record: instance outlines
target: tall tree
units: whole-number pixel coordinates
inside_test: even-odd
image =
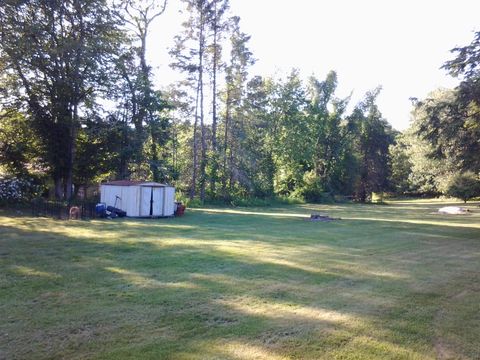
[[[120,12],[122,20],[126,22],[128,31],[133,35],[133,52],[138,59],[138,68],[135,64],[132,52],[126,52],[121,59],[119,68],[130,93],[132,114],[132,122],[135,126],[137,133],[135,144],[137,155],[137,161],[142,161],[143,153],[149,154],[148,161],[153,180],[158,181],[165,180],[162,170],[164,162],[160,150],[168,140],[168,120],[161,112],[169,107],[163,100],[160,92],[153,89],[151,68],[148,64],[146,59],[148,34],[153,21],[166,12],[167,0],[160,1],[150,0],[122,0],[123,11]],[[149,149],[145,152],[144,145],[149,138]]]
[[[401,141],[406,146],[405,150],[412,167],[408,180],[409,185],[413,192],[425,194],[439,194],[446,190],[449,180],[453,173],[458,170],[459,161],[451,156],[450,143],[444,143],[444,149],[424,135],[425,128],[428,124],[432,114],[430,108],[437,108],[434,118],[438,120],[443,117],[448,115],[444,112],[440,110],[443,106],[436,106],[442,103],[450,103],[454,98],[456,93],[452,90],[442,89],[438,89],[429,93],[425,102],[414,99],[414,107],[412,111],[412,121],[409,128],[403,133]]]
[[[33,127],[45,147],[52,177],[54,181],[57,197],[71,199],[76,139],[80,122],[81,107],[93,102],[96,89],[108,82],[109,64],[119,39],[118,25],[106,0],[70,0],[62,1],[31,0],[3,2],[0,6],[0,57],[7,66],[8,72],[18,79],[17,85],[23,89],[21,99],[27,106]]]
[[[284,81],[279,81],[274,87],[274,93],[271,102],[272,130],[272,134],[274,138],[274,158],[277,169],[275,181],[278,193],[282,195],[288,195],[303,185],[303,177],[305,173],[311,169],[311,147],[304,144],[308,141],[308,129],[307,118],[304,114],[308,104],[306,96],[306,89],[300,77],[299,71],[294,68]]]
[[[274,161],[274,149],[273,126],[276,124],[269,110],[269,103],[273,94],[273,84],[271,80],[256,76],[247,83],[242,109],[244,137],[236,153],[241,154],[244,159],[241,163],[249,180],[248,185],[249,195],[262,198],[274,196],[274,182],[276,169],[276,165]]]
[[[251,37],[240,30],[240,17],[231,17],[229,21],[230,36],[229,40],[230,44],[230,56],[225,71],[225,85],[224,96],[225,110],[223,124],[223,138],[222,155],[223,159],[222,172],[222,196],[227,199],[227,183],[231,193],[234,183],[235,173],[238,172],[235,165],[235,158],[240,147],[239,143],[241,127],[242,107],[248,75],[248,69],[255,61],[251,52],[248,47],[248,43]]]
[[[17,109],[7,108],[0,112],[0,174],[3,170],[8,174],[13,175],[18,178],[26,178],[30,177],[35,173],[41,172],[46,165],[44,160],[45,156],[44,150],[36,137],[29,120],[21,113]]]
[[[416,104],[417,109],[421,109],[424,115],[419,126],[419,133],[434,146],[433,156],[440,159],[452,158],[457,165],[458,170],[480,172],[480,144],[478,140],[480,136],[480,32],[476,32],[473,42],[467,46],[453,49],[452,52],[457,54],[456,58],[445,63],[443,68],[449,71],[451,75],[460,79],[461,81],[458,87],[452,91],[445,91],[442,97],[430,97]]]
[[[310,103],[308,107],[310,137],[314,142],[311,146],[313,152],[312,157],[312,161],[315,174],[324,190],[330,192],[338,190],[338,179],[335,177],[338,176],[340,163],[342,152],[346,138],[346,130],[342,123],[344,114],[350,98],[342,99],[335,99],[335,92],[337,85],[337,74],[333,71],[328,73],[324,81],[319,81],[313,77],[309,80],[309,87]]]
[[[170,52],[174,60],[171,66],[187,74],[187,83],[195,94],[193,130],[193,168],[192,181],[190,189],[190,198],[195,198],[198,184],[201,201],[205,199],[206,172],[207,160],[207,134],[205,122],[205,74],[208,27],[212,14],[212,3],[206,0],[184,0],[189,17],[183,24],[184,29],[182,33],[175,37],[175,46]],[[200,127],[200,141],[198,141],[198,127]],[[198,156],[198,145],[200,145],[200,156]]]
[[[413,190],[413,186],[411,186],[410,178],[412,174],[413,163],[412,162],[409,155],[409,148],[408,137],[404,134],[398,134],[395,138],[395,144],[390,145],[389,150],[390,162],[391,168],[390,181],[392,189],[395,193],[401,195],[411,193]]]
[[[349,118],[351,126],[357,137],[356,151],[358,158],[358,178],[356,186],[356,196],[361,202],[365,202],[372,192],[378,192],[388,190],[388,180],[390,173],[388,148],[393,143],[394,139],[391,127],[383,117],[376,104],[376,100],[381,90],[380,87],[372,91],[367,93],[364,100],[356,106],[352,114]]]
[[[208,47],[208,49],[211,54],[212,104],[212,112],[211,148],[210,164],[210,191],[213,197],[216,195],[216,183],[218,178],[219,157],[217,139],[218,113],[217,105],[218,99],[218,74],[222,68],[221,56],[222,52],[221,42],[228,27],[228,19],[226,19],[226,13],[229,7],[229,0],[212,0],[211,11],[212,13],[209,19],[209,24],[211,36],[211,42]]]

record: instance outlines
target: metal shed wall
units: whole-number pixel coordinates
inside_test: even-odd
[[[164,212],[163,216],[172,216],[174,215],[175,207],[175,189],[176,188],[167,186],[166,188],[165,186],[165,195],[164,208]]]
[[[140,216],[139,210],[140,208],[139,200],[139,196],[140,186],[125,186],[105,185],[101,185],[101,202],[105,203],[108,206],[114,206],[118,208],[127,212],[127,216]],[[116,197],[120,197],[117,199]]]
[[[123,208],[127,213],[127,216],[136,217],[140,216],[140,186],[124,186],[122,190],[122,195],[124,200],[122,204]]]
[[[150,216],[150,202],[153,189],[153,216],[173,216],[175,205],[175,188],[170,186],[160,185],[153,183],[142,183],[144,184],[125,186],[104,184],[100,186],[101,194],[101,201],[108,206],[114,206],[122,210],[126,211],[128,217]],[[119,197],[115,203],[117,195]]]
[[[101,185],[101,202],[106,204],[108,206],[114,206],[116,198],[117,195],[121,197],[122,186],[118,186],[106,185]],[[120,201],[117,201],[117,207],[119,206],[118,202]]]

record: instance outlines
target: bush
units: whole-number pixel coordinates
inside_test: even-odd
[[[446,194],[450,196],[462,199],[465,203],[469,200],[478,196],[480,196],[480,180],[478,176],[472,172],[467,172],[459,174],[452,177],[447,187]]]
[[[34,183],[33,179],[22,179],[14,177],[0,177],[0,203],[6,204],[7,203],[16,203],[21,202],[28,201],[37,196],[38,196],[42,189],[39,185]]]
[[[374,203],[383,203],[384,201],[384,193],[382,192],[372,192],[371,197],[371,202]]]
[[[301,204],[305,202],[300,199],[289,197],[276,197],[260,198],[251,196],[239,197],[241,196],[230,197],[227,199],[206,199],[203,205],[199,198],[191,200],[186,197],[181,197],[177,196],[176,200],[182,202],[188,208],[199,208],[204,206],[235,207],[262,207],[277,206],[297,204]]]
[[[293,198],[281,197],[270,197],[266,198],[248,197],[242,198],[238,197],[231,200],[228,204],[235,207],[239,206],[240,207],[259,207],[278,206],[285,205],[298,204],[303,203],[302,200]]]
[[[303,177],[303,185],[298,187],[292,194],[293,197],[298,198],[303,198],[306,202],[319,203],[332,202],[333,200],[332,196],[327,192],[326,193],[321,182],[316,175],[315,171],[306,171]]]

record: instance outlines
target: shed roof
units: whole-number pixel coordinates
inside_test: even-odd
[[[124,186],[146,186],[163,187],[170,186],[168,185],[155,182],[141,181],[121,180],[114,180],[116,181],[111,181],[104,183],[100,184],[103,185]]]

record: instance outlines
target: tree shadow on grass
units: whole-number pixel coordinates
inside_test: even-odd
[[[235,232],[236,226],[232,224],[226,241],[223,234],[211,234],[216,228],[202,218],[195,223],[194,228],[170,228],[155,224],[149,229],[144,222],[130,223],[119,232],[120,223],[108,226],[101,222],[74,226],[91,226],[91,232],[99,236],[68,236],[68,230],[46,231],[41,226],[39,231],[7,227],[2,241],[2,267],[6,274],[1,309],[8,319],[0,341],[7,354],[26,357],[36,351],[40,358],[67,357],[80,354],[90,357],[204,358],[218,356],[229,359],[255,357],[274,358],[291,357],[318,358],[327,354],[348,356],[348,351],[372,357],[413,357],[432,356],[432,316],[443,294],[433,286],[428,291],[411,289],[411,281],[417,276],[413,271],[422,259],[416,259],[406,267],[400,266],[402,258],[382,259],[399,250],[416,251],[411,245],[389,249],[383,244],[361,240],[359,244],[346,243],[348,234],[339,234],[336,243],[311,235],[299,243],[292,239],[282,240],[270,229],[257,230],[256,237]],[[384,270],[388,263],[393,270],[402,269],[401,277]],[[280,231],[293,226],[282,222]],[[248,248],[257,242],[264,247]],[[365,243],[368,249],[357,250]],[[55,274],[54,279],[42,275]],[[228,247],[234,241],[237,248]]]

